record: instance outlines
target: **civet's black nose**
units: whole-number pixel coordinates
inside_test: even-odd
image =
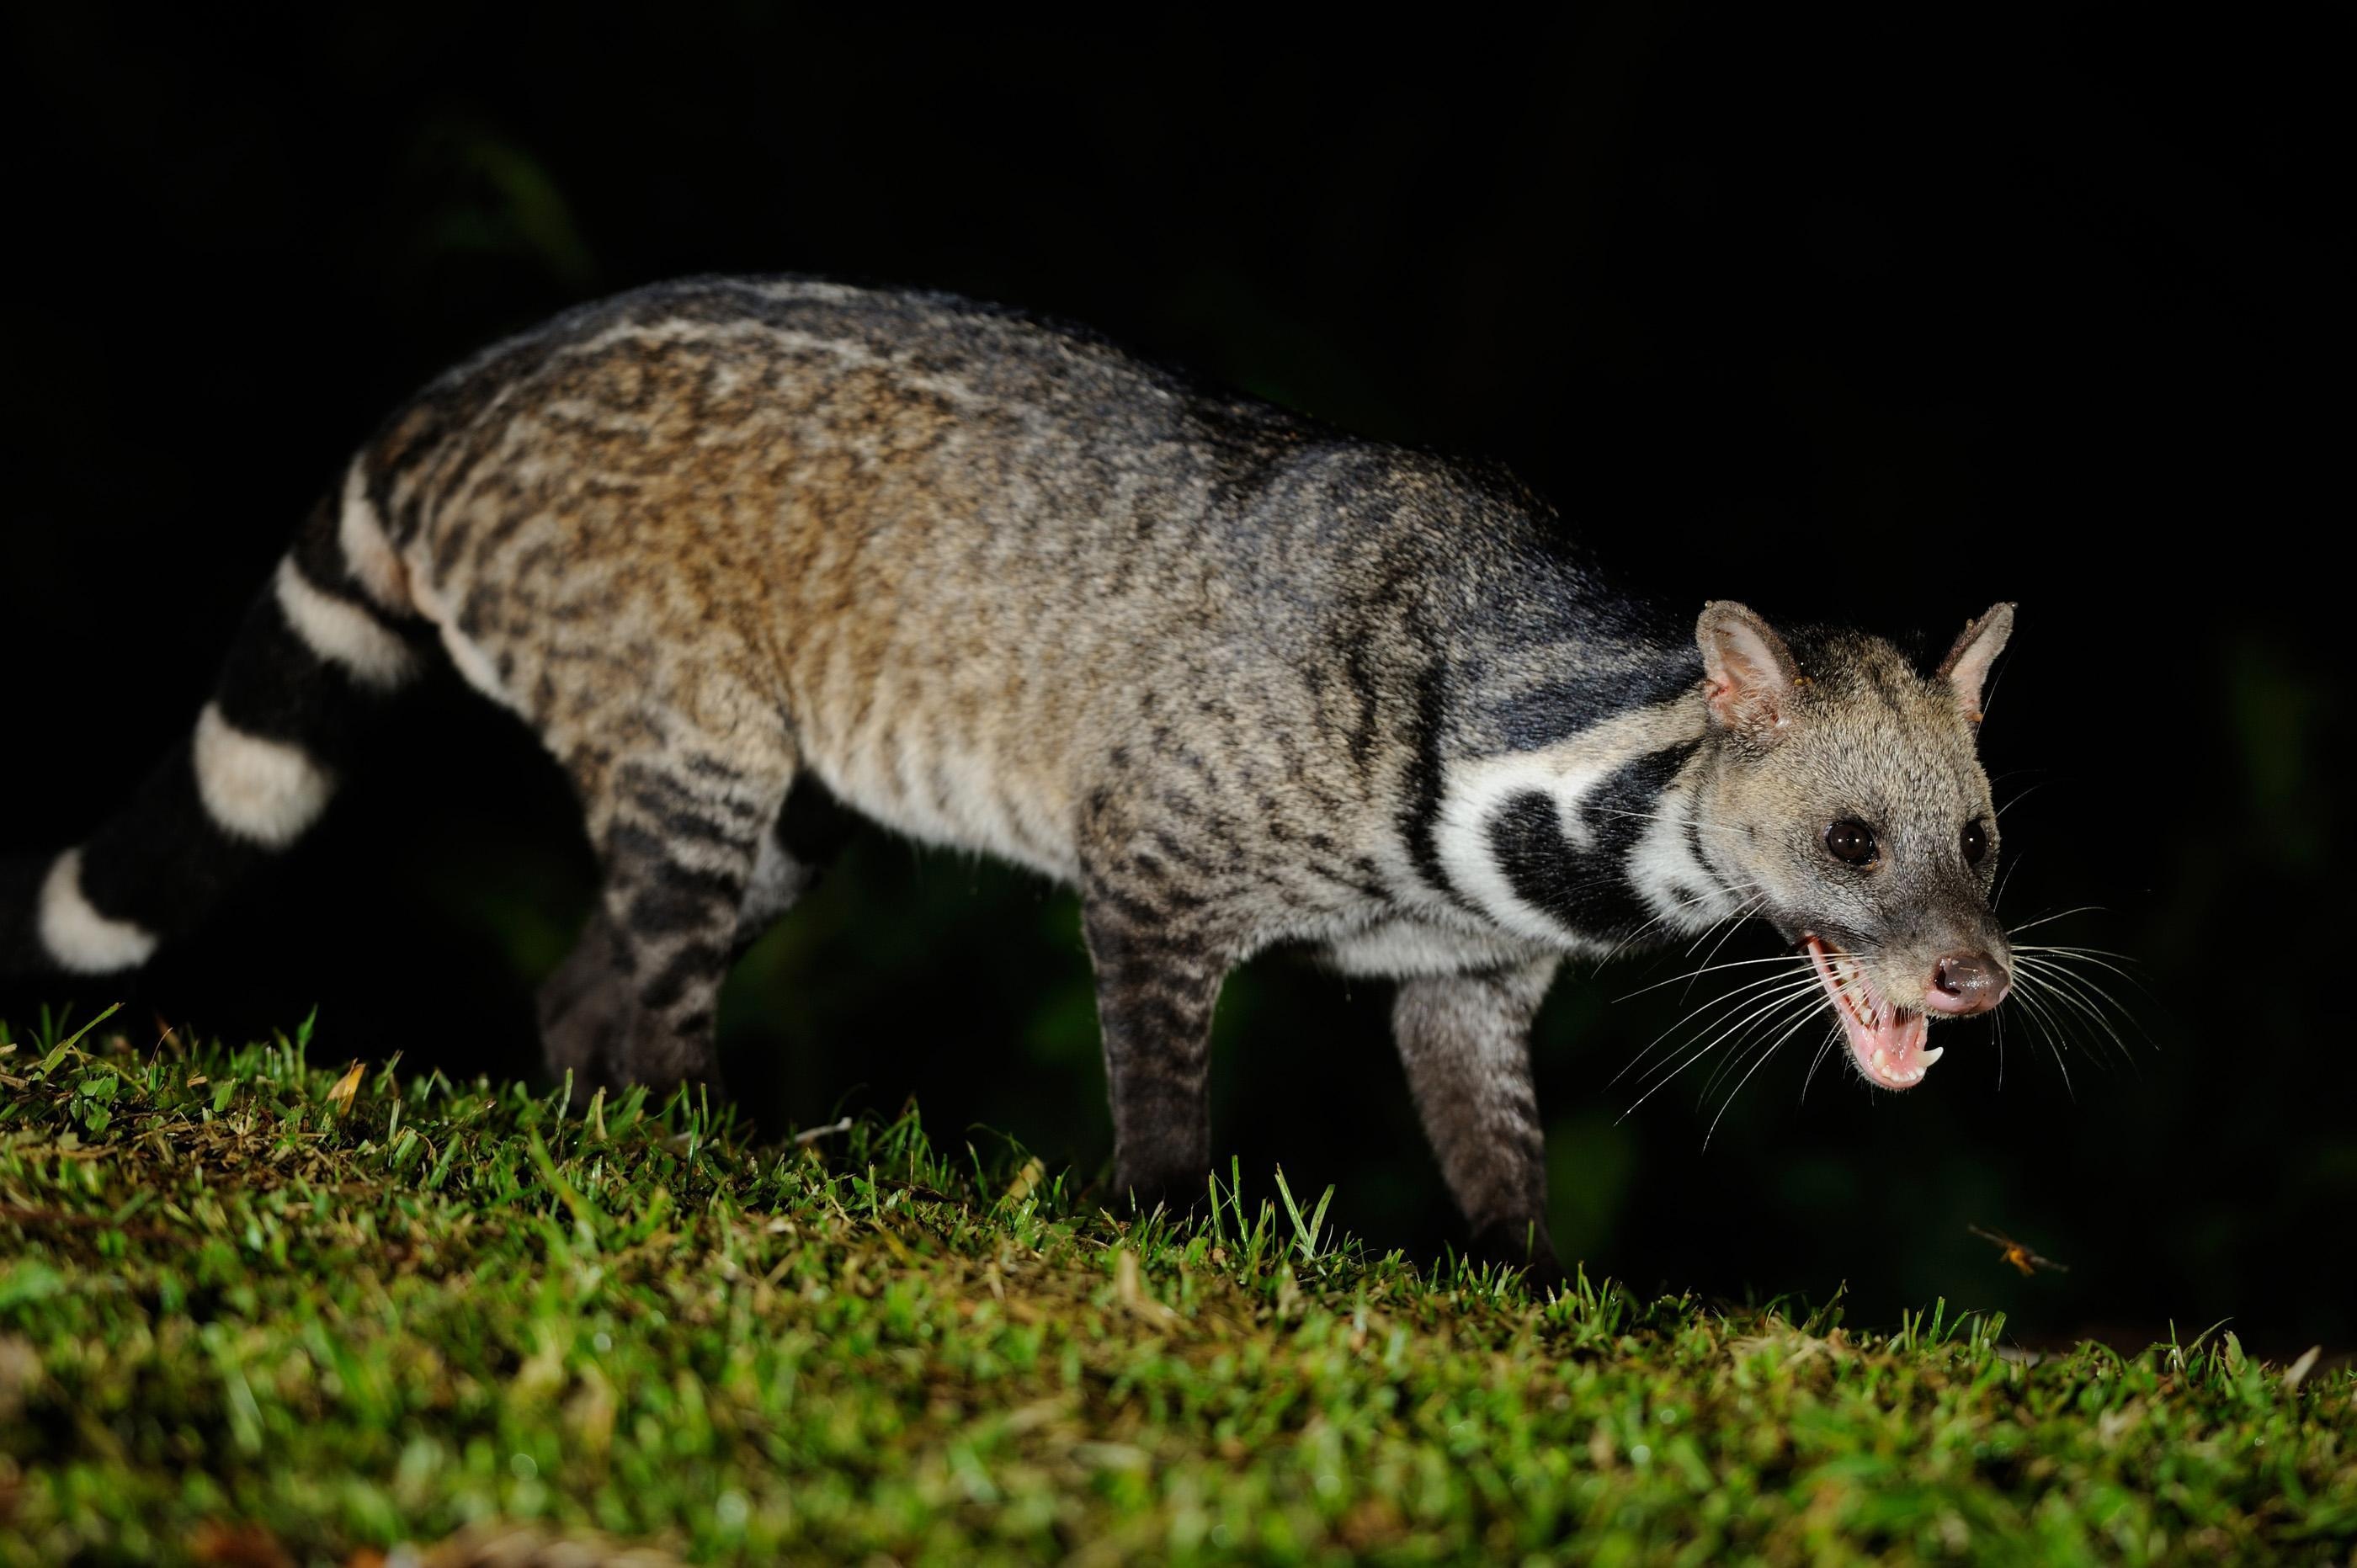
[[[1938,959],[1925,1001],[1929,1009],[1954,1015],[1969,1015],[1987,1012],[2000,1004],[2009,989],[2009,977],[2002,966],[1989,954],[1967,951],[1949,953]]]

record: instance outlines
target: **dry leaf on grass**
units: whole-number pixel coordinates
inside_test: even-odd
[[[365,1069],[363,1062],[355,1059],[345,1072],[328,1090],[328,1098],[337,1118],[340,1119],[349,1112],[355,1100]]]

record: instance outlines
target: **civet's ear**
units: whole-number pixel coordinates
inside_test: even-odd
[[[1714,719],[1728,727],[1771,734],[1786,724],[1793,712],[1798,687],[1803,683],[1789,649],[1769,624],[1745,605],[1729,600],[1706,603],[1697,621],[1696,637],[1704,661],[1706,696]]]
[[[1967,625],[1937,669],[1936,676],[1951,683],[1969,722],[1977,725],[1983,715],[1983,700],[1988,670],[2007,641],[2013,627],[2015,606],[2009,602],[1997,604]]]

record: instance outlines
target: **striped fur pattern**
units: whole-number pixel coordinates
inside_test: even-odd
[[[1399,979],[1398,1041],[1445,1175],[1469,1219],[1505,1254],[1546,1264],[1542,1154],[1524,1037],[1559,959],[1699,930],[1751,906],[1760,875],[1719,811],[1766,754],[1717,715],[1692,619],[1633,602],[1605,585],[1543,506],[1501,473],[1361,441],[1144,365],[1086,333],[951,298],[792,279],[698,279],[582,307],[451,371],[388,419],[306,527],[253,611],[211,703],[127,811],[77,851],[17,866],[1,935],[18,963],[93,973],[137,965],[237,877],[288,848],[328,804],[356,725],[438,649],[467,681],[528,723],[571,775],[606,878],[598,910],[540,1002],[550,1064],[597,1082],[711,1079],[714,999],[732,958],[808,886],[824,856],[783,808],[799,781],[918,840],[999,855],[1079,887],[1098,984],[1121,1186],[1148,1202],[1200,1196],[1210,1158],[1204,1047],[1222,977],[1262,949],[1308,945],[1341,972]],[[1742,795],[1760,816],[1820,810],[1769,785]],[[1878,741],[1921,751],[1904,726]]]
[[[131,805],[83,845],[52,857],[0,867],[0,959],[10,970],[106,973],[143,964],[163,941],[188,931],[227,888],[291,845],[324,813],[367,714],[421,671],[425,626],[374,601],[350,570],[335,533],[336,511],[325,506],[314,514],[248,613],[214,693],[185,740],[144,781]]]

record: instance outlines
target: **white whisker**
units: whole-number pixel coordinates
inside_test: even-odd
[[[1813,1003],[1804,985],[1788,991],[1772,993],[1753,1010],[1723,1029],[1673,1065],[1657,1071],[1651,1083],[1644,1087],[1637,1101],[1629,1106],[1619,1120],[1623,1121],[1636,1112],[1648,1099],[1734,1033],[1751,1028],[1804,999]]]
[[[1844,1031],[1840,1021],[1837,1017],[1825,1039],[1821,1045],[1813,1058],[1809,1071],[1804,1079],[1800,1098],[1803,1103],[1813,1079],[1830,1051],[1842,1041]]]
[[[2075,1101],[2075,1092],[2063,1054],[2061,1039],[2058,1036],[2059,1026],[2051,1012],[2038,993],[2037,986],[2024,984],[2017,986],[2017,996],[2029,1012],[2055,1059],[2064,1079],[2067,1092]]]
[[[1683,1074],[1685,1069],[1729,1038],[1746,1034],[1767,1020],[1793,1006],[1804,1004],[1813,1007],[1816,999],[1804,991],[1797,990],[1773,993],[1757,1000],[1750,1010],[1724,1022],[1715,1034],[1687,1050],[1682,1058],[1655,1068],[1652,1077],[1643,1086],[1639,1101],[1629,1108],[1631,1112],[1654,1091]]]
[[[2018,967],[2039,974],[2050,993],[2069,1004],[2110,1037],[2124,1060],[2133,1062],[2132,1056],[2118,1031],[2104,1015],[2096,1000],[2115,1010],[2134,1027],[2133,1015],[2100,984],[2059,964],[2032,956],[2018,956]]]
[[[1607,962],[1656,927],[1663,924],[1681,911],[1726,894],[1738,896],[1749,889],[1749,885],[1741,889],[1715,886],[1673,905],[1670,909],[1658,914],[1616,942],[1598,961],[1599,964]],[[1760,898],[1704,929],[1704,938],[1720,923],[1740,920],[1749,910],[1764,901],[1764,893]]]
[[[1766,1047],[1759,1051],[1754,1061],[1722,1104],[1705,1137],[1703,1147],[1706,1150],[1719,1122],[1749,1079],[1776,1052],[1785,1041],[1805,1026],[1809,1019],[1804,1015],[1795,1021]]]
[[[2131,955],[2113,950],[2097,949],[2090,947],[2045,944],[2020,944],[2024,950],[2041,952],[2055,952],[2078,955],[2092,955],[2113,959],[2127,963],[2136,963],[2136,960]]]
[[[2056,913],[2043,916],[2012,928],[2007,933],[2008,938],[2020,932],[2077,914],[2087,912],[2102,912],[2104,907],[2089,905],[2074,907]]]
[[[1755,1006],[1765,1000],[1800,990],[1802,978],[1787,974],[1775,974],[1756,979],[1731,992],[1708,1001],[1684,1015],[1652,1040],[1609,1081],[1615,1084],[1642,1064],[1664,1042],[1694,1020],[1729,1005]],[[1786,990],[1768,991],[1765,996],[1751,994],[1781,984]],[[1813,973],[1805,977],[1809,983],[1816,983]]]
[[[2160,999],[2153,993],[2137,973],[2123,965],[2135,964],[2136,961],[2128,955],[2098,949],[2019,944],[2013,947],[2015,953],[2042,958],[2066,965],[2072,962],[2083,962],[2104,969],[2121,977],[2158,1004]],[[2127,1017],[2133,1015],[2115,1000],[2105,997]]]
[[[1765,906],[1768,896],[1763,893],[1744,904],[1721,921],[1727,929],[1703,961],[1707,964],[1747,919]],[[1686,956],[1691,956],[1710,935],[1710,928],[1706,929],[1686,950]]]
[[[1993,911],[1997,908],[2013,876],[2026,859],[2026,854],[2012,858],[1991,896],[1990,905]]]
[[[1774,1025],[1771,1020],[1779,1019],[1790,1009],[1791,1004],[1788,999],[1772,1008],[1763,1008],[1751,1015],[1752,1021],[1728,1047],[1719,1064],[1706,1081],[1697,1101],[1697,1105],[1702,1104],[1711,1090],[1726,1074],[1748,1057],[1749,1046]]]
[[[2040,780],[2026,787],[2015,795],[2002,806],[1996,808],[1996,813],[1999,818],[2011,808],[2046,786],[2050,780]]]
[[[1805,956],[1791,953],[1783,953],[1769,957],[1733,961],[1668,977],[1613,999],[1616,1003],[1629,1000],[1653,991],[1684,983],[1689,983],[1706,974],[1768,964],[1806,964]]]
[[[1739,834],[1742,830],[1732,825],[1704,822],[1688,814],[1642,812],[1598,805],[1584,807],[1585,811],[1649,822],[1666,822],[1693,827],[1698,831],[1730,834]]]

